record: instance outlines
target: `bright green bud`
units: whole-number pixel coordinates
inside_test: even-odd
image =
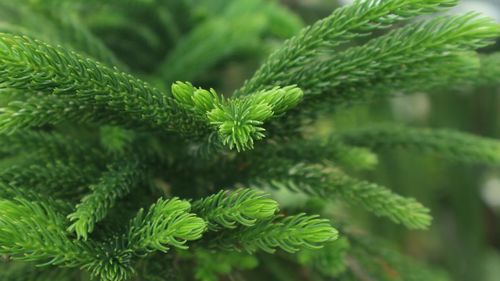
[[[183,82],[177,81],[171,86],[172,94],[177,104],[184,108],[189,108],[194,105],[193,104],[192,98],[193,94],[196,90],[191,83],[187,82]]]
[[[197,111],[204,114],[209,111],[213,109],[218,102],[218,97],[215,91],[212,88],[210,91],[203,89],[197,89],[194,93],[192,97],[192,100],[194,104]]]

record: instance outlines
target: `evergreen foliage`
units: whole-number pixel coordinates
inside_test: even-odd
[[[397,251],[379,251],[376,247],[348,229],[357,223],[325,211],[324,205],[339,207],[348,215],[357,207],[411,229],[427,229],[432,221],[430,210],[412,197],[402,196],[381,184],[362,179],[359,171],[373,169],[378,163],[379,149],[414,149],[459,161],[500,165],[500,141],[448,130],[418,129],[392,125],[334,130],[326,138],[313,123],[339,107],[401,92],[442,89],[452,83],[472,87],[499,84],[500,54],[479,55],[476,50],[491,45],[500,35],[500,25],[476,13],[428,18],[418,17],[442,11],[457,4],[457,0],[359,0],[302,29],[301,19],[276,1],[167,0],[91,1],[0,1],[0,14],[5,16],[0,27],[0,253],[6,260],[0,273],[1,280],[96,280],[111,281],[144,280],[215,280],[232,272],[264,268],[285,262],[310,271],[310,280],[373,280],[362,277],[369,273],[377,280],[447,280],[443,274],[423,266],[413,269]],[[224,84],[224,70],[240,60],[245,71],[254,67],[250,62],[268,57],[241,87]],[[279,200],[278,192],[288,192],[320,201],[322,207],[302,209]],[[278,48],[276,42],[289,38]]]

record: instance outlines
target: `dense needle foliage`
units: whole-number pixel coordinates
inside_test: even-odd
[[[327,210],[332,206],[347,214],[357,207],[410,229],[427,229],[432,222],[431,211],[413,198],[402,196],[383,185],[360,178],[358,172],[376,167],[378,149],[404,148],[459,161],[500,165],[500,141],[448,130],[420,129],[387,124],[336,130],[325,136],[319,133],[314,122],[339,108],[403,92],[444,89],[450,85],[476,86],[500,84],[500,55],[479,55],[476,50],[492,44],[500,35],[500,26],[490,19],[475,13],[418,17],[441,12],[455,5],[458,0],[357,0],[304,28],[301,19],[276,1],[256,0],[183,0],[72,1],[1,0],[0,5],[0,155],[0,253],[5,261],[0,274],[0,280],[95,280],[112,281],[141,280],[203,280],[255,280],[251,269],[277,271],[284,266],[303,267],[307,280],[447,280],[445,274],[412,262],[368,233],[352,228],[353,222]],[[281,193],[308,199],[305,207],[281,202]],[[235,82],[225,69],[231,68],[249,79]],[[253,75],[247,70],[258,68]]]

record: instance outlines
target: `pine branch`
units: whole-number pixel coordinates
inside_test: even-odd
[[[59,199],[55,199],[49,195],[31,190],[24,187],[15,186],[4,182],[0,182],[0,200],[10,200],[19,199],[19,198],[33,202],[43,202],[52,206],[56,206],[58,210],[61,210],[65,212],[71,210],[71,204],[64,200]]]
[[[86,242],[69,239],[66,234],[65,217],[55,210],[52,203],[43,203],[38,199],[36,203],[17,198],[13,201],[5,200],[0,200],[0,223],[1,227],[0,236],[0,253],[8,255],[15,259],[38,262],[45,266],[50,265],[69,267],[79,267],[88,270],[92,276],[104,281],[127,281],[134,271],[130,263],[131,256],[129,252],[125,251],[115,243],[108,243],[98,244],[92,241]]]
[[[387,217],[396,223],[400,223],[411,229],[427,229],[431,223],[432,219],[429,213],[429,210],[413,198],[406,198],[396,194],[384,187],[371,182],[355,179],[344,175],[334,176],[331,183],[337,188],[342,198],[353,205],[359,205],[378,216]]]
[[[131,192],[131,190],[139,184],[144,177],[142,169],[140,164],[135,162],[128,161],[126,162],[120,162],[110,165],[107,172],[102,175],[97,183],[90,186],[91,193],[83,197],[73,213],[67,216],[72,223],[67,230],[71,232],[76,232],[77,236],[87,241],[88,234],[92,232],[96,223],[105,218],[109,210],[114,207],[116,201]]]
[[[246,82],[244,86],[235,93],[235,95],[246,95],[272,85],[277,85],[290,78],[296,73],[301,73],[304,66],[308,64],[319,54],[321,49],[333,49],[354,39],[367,36],[377,29],[384,29],[399,21],[405,20],[423,14],[436,12],[442,8],[456,5],[457,0],[417,0],[413,1],[397,0],[388,0],[384,1],[374,0],[358,1],[351,5],[334,11],[331,15],[303,29],[300,34],[286,41],[284,46],[271,55],[250,80]]]
[[[32,100],[21,102],[17,106],[33,112],[23,117],[17,115],[18,110],[6,108],[2,116],[2,131],[9,132],[20,126],[25,127],[32,123],[36,126],[43,124],[60,122],[66,117],[78,120],[82,119],[94,122],[110,122],[126,126],[132,124],[137,126],[159,128],[174,131],[179,130],[175,123],[182,121],[195,127],[191,119],[177,110],[171,98],[141,81],[129,75],[107,67],[97,62],[61,48],[53,47],[40,41],[6,34],[1,34],[0,39],[0,60],[2,64],[0,71],[0,80],[4,87],[9,87],[20,90],[45,92],[44,97],[32,98],[43,104],[37,107]],[[37,110],[44,107],[54,108],[52,115],[37,114]],[[92,116],[92,114],[100,110],[107,111],[107,116],[102,113]]]
[[[313,249],[317,249],[321,248],[323,243],[337,239],[339,233],[330,224],[328,220],[319,218],[318,216],[308,216],[304,214],[300,214],[273,221],[262,221],[251,227],[241,228],[229,233],[225,236],[221,236],[217,240],[218,245],[223,248],[243,250],[252,253],[259,249],[271,253],[275,252],[275,248],[280,248],[291,253],[297,252],[300,248]]]
[[[208,228],[211,230],[219,230],[221,227],[226,228],[234,228],[239,224],[245,226],[253,226],[257,221],[269,219],[274,216],[278,208],[278,203],[268,197],[268,195],[262,192],[250,189],[238,189],[236,190],[222,190],[218,193],[193,202],[192,206],[193,212],[208,222]]]
[[[482,18],[473,12],[462,16],[450,17],[440,17],[427,21],[411,24],[370,41],[364,45],[350,48],[345,51],[333,55],[324,60],[304,69],[296,75],[291,75],[289,79],[304,89],[306,97],[310,95],[315,96],[334,91],[333,95],[342,95],[342,88],[370,86],[370,82],[397,72],[403,65],[411,71],[413,66],[458,53],[473,50],[487,45],[500,34],[500,28],[495,22],[488,18]],[[424,73],[432,69],[427,68],[421,69]]]
[[[39,162],[31,157],[27,157],[23,162],[15,164],[0,171],[0,181],[22,188],[27,188],[36,190],[40,192],[50,192],[51,196],[62,197],[62,198],[77,194],[82,191],[81,188],[83,185],[87,184],[100,174],[99,167],[91,165],[83,165],[79,163],[61,161],[49,162]]]
[[[80,242],[71,241],[66,235],[64,224],[65,220],[63,216],[58,213],[51,207],[45,204],[39,202],[33,203],[23,199],[17,199],[14,201],[4,200],[0,200],[0,223],[2,226],[0,233],[0,252],[11,256],[16,259],[31,261],[43,262],[47,265],[62,265],[72,267],[83,266],[91,262],[94,258],[91,253],[91,245]]]
[[[131,249],[135,252],[146,252],[159,251],[166,252],[172,246],[182,249],[187,249],[186,242],[190,240],[196,240],[201,238],[202,234],[206,229],[206,223],[200,218],[189,212],[191,207],[189,202],[177,199],[176,197],[168,200],[159,199],[156,203],[152,205],[146,213],[142,208],[131,222],[127,237],[128,244],[127,249]]]
[[[325,104],[321,99],[310,100],[310,110],[318,110],[318,111],[331,109],[331,104],[338,106],[349,106],[359,103],[365,103],[375,99],[389,98],[398,95],[422,91],[434,91],[452,87],[455,85],[467,85],[476,80],[480,69],[480,63],[479,58],[476,52],[461,52],[433,58],[413,64],[402,64],[392,69],[387,70],[380,74],[377,78],[370,81],[365,85],[359,85],[355,87],[340,89],[338,95],[323,97],[329,102]]]
[[[260,159],[259,164],[253,166],[245,182],[251,186],[275,188],[283,188],[327,199],[337,199],[336,195],[340,195],[342,199],[355,206],[360,206],[378,216],[387,217],[396,223],[400,223],[411,229],[424,229],[428,227],[431,221],[429,210],[412,198],[406,198],[396,194],[384,187],[373,183],[356,179],[348,176],[338,168],[318,164],[296,163],[287,159],[274,158],[270,160]]]
[[[351,177],[346,171],[373,168],[378,158],[370,149],[405,147],[463,161],[500,164],[499,141],[442,130],[433,131],[393,127],[373,127],[337,132],[323,140],[317,126],[305,127],[334,108],[402,92],[440,88],[495,85],[498,55],[477,55],[476,50],[493,42],[500,34],[500,25],[474,14],[439,17],[401,25],[404,21],[453,6],[458,0],[357,0],[306,28],[276,51],[231,98],[205,86],[211,84],[226,89],[235,86],[221,79],[219,70],[235,54],[249,56],[249,67],[281,37],[292,34],[302,24],[277,2],[262,0],[241,0],[228,3],[224,0],[186,1],[140,0],[111,3],[95,1],[21,1],[17,4],[0,3],[0,12],[5,18],[0,30],[31,35],[27,38],[0,32],[0,248],[0,259],[29,260],[41,265],[73,268],[63,280],[75,272],[74,279],[80,277],[80,269],[88,271],[92,278],[105,281],[190,279],[193,271],[196,279],[210,281],[233,276],[232,270],[255,268],[258,257],[252,254],[259,250],[272,253],[279,249],[292,253],[306,250],[284,263],[265,257],[265,265],[277,279],[293,279],[292,274],[282,274],[284,264],[301,266],[309,279],[369,280],[372,273],[377,278],[430,280],[440,274],[413,268],[401,257],[350,238],[337,241],[338,231],[325,219],[313,214],[276,214],[279,204],[260,189],[289,189],[300,199],[307,198],[324,205],[340,200],[413,229],[427,228],[432,220],[428,209],[412,198],[405,198],[378,184]],[[170,90],[158,90],[140,79],[109,66],[119,63],[115,57],[121,57],[136,75],[160,85],[191,77],[207,89],[195,87],[188,82],[174,82]],[[28,268],[25,276],[10,275],[5,278],[43,278],[50,268],[43,268],[36,277]],[[283,196],[285,205],[300,208],[290,198]],[[247,186],[251,188],[220,190],[220,186]],[[216,190],[213,195],[190,201],[211,190]],[[151,182],[151,189],[132,189]],[[322,209],[309,201],[305,208]],[[209,68],[217,71],[203,76]],[[88,194],[81,191],[90,185]],[[324,214],[336,216],[337,211]]]
[[[91,162],[100,160],[98,156],[103,153],[87,142],[83,142],[76,139],[60,133],[30,130],[20,130],[15,133],[7,135],[3,135],[0,139],[0,152],[9,155],[32,154],[38,158],[51,159],[62,159],[73,160],[78,162],[85,161]]]
[[[347,131],[340,134],[340,138],[351,144],[368,147],[375,149],[392,148],[398,148],[413,149],[420,152],[426,152],[438,155],[442,157],[454,160],[476,163],[500,164],[500,141],[493,139],[475,136],[450,130],[422,129],[407,128],[399,126],[374,126],[369,128]]]
[[[12,102],[7,105],[0,116],[0,131],[11,132],[20,128],[48,124],[56,124],[69,119],[75,122],[104,123],[112,123],[124,126],[137,126],[177,132],[186,135],[209,135],[209,125],[218,127],[222,142],[231,148],[244,149],[253,147],[253,139],[260,139],[264,136],[259,125],[271,117],[295,106],[301,100],[302,92],[295,87],[276,88],[258,93],[254,98],[237,99],[220,102],[214,91],[210,92],[200,89],[196,89],[189,84],[176,83],[173,88],[174,99],[150,87],[145,83],[128,75],[108,68],[96,62],[60,48],[55,48],[36,40],[4,34],[1,38],[0,61],[5,62],[0,70],[0,81],[4,86],[20,90],[45,92],[45,95],[31,97],[27,100]]]
[[[217,129],[220,142],[231,149],[235,148],[239,151],[253,148],[254,141],[259,140],[265,137],[263,125],[265,121],[279,116],[297,105],[302,100],[302,91],[298,88],[294,86],[289,86],[281,88],[277,87],[271,89],[258,92],[251,96],[234,99],[226,99],[219,97],[213,89],[209,91],[199,88],[195,88],[189,83],[176,82],[172,87],[172,93],[180,107],[191,113],[199,119],[209,123],[212,127]]]
[[[309,139],[298,138],[285,141],[277,141],[269,142],[253,151],[252,154],[270,158],[273,157],[293,159],[299,162],[305,162],[316,163],[323,160],[328,160],[340,166],[356,170],[359,169],[372,169],[378,162],[377,155],[372,152],[368,149],[362,147],[350,146],[338,140],[338,138],[332,137],[324,139],[318,137]],[[249,154],[250,159],[253,156]]]

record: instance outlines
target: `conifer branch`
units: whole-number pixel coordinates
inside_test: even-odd
[[[175,99],[179,106],[185,110],[190,112],[200,120],[207,122],[213,127],[217,129],[220,142],[227,146],[231,149],[235,148],[239,151],[253,148],[254,141],[259,140],[265,137],[263,125],[265,121],[278,116],[297,105],[301,100],[303,95],[301,90],[294,86],[289,86],[281,88],[277,87],[267,90],[260,91],[251,96],[233,99],[226,99],[219,97],[213,89],[209,91],[200,88],[198,89],[194,87],[189,83],[178,82],[172,85],[172,92]]]
[[[77,140],[74,138],[59,133],[30,130],[20,130],[15,133],[1,136],[0,141],[0,152],[9,155],[19,155],[25,153],[33,153],[37,158],[54,159],[59,159],[61,158],[71,160],[93,159],[91,161],[96,161],[96,155],[103,155],[100,151],[88,143]]]
[[[248,189],[239,189],[235,190],[222,190],[218,193],[193,202],[192,206],[193,212],[208,222],[208,228],[211,230],[217,230],[221,228],[234,228],[239,224],[246,226],[253,226],[258,220],[265,220],[273,217],[278,209],[278,203],[270,198],[264,193],[256,190]]]
[[[413,149],[422,152],[428,152],[438,155],[442,157],[460,161],[476,163],[500,164],[500,141],[493,139],[475,136],[468,134],[445,129],[437,130],[408,128],[400,126],[385,126],[374,126],[367,128],[348,131],[340,133],[340,138],[351,144],[367,147],[374,149],[393,148],[398,148]]]
[[[56,161],[54,162],[41,162],[37,163],[31,159],[27,159],[21,163],[11,166],[0,171],[0,181],[22,188],[27,188],[46,192],[50,192],[52,196],[70,195],[74,195],[82,191],[80,187],[92,181],[96,176],[100,174],[99,167],[91,165],[81,165],[71,162]]]
[[[377,155],[366,148],[348,145],[340,141],[334,137],[330,137],[326,139],[315,138],[307,139],[300,138],[289,140],[285,142],[270,142],[265,145],[260,147],[253,152],[254,155],[293,159],[299,162],[307,162],[316,163],[322,160],[328,160],[340,166],[352,169],[372,169],[378,162]]]
[[[357,1],[351,5],[336,10],[329,16],[303,29],[300,34],[286,41],[282,47],[270,56],[262,66],[244,86],[235,93],[235,95],[247,95],[266,87],[279,84],[285,80],[290,78],[293,74],[302,72],[305,65],[309,64],[322,50],[327,49],[331,50],[356,38],[367,36],[377,29],[384,29],[399,21],[427,13],[433,13],[443,8],[450,7],[456,4],[457,0],[418,0],[414,1],[396,0],[389,0],[383,1],[375,0]]]
[[[65,219],[51,207],[45,204],[39,202],[33,203],[23,199],[17,199],[14,201],[4,200],[0,200],[0,222],[1,228],[0,235],[1,253],[10,255],[14,258],[30,261],[44,262],[47,265],[61,265],[73,267],[85,265],[92,261],[93,257],[90,251],[91,245],[79,242],[71,241],[66,235],[64,224]]]
[[[79,238],[86,240],[89,233],[92,233],[96,223],[104,219],[108,212],[115,204],[117,200],[125,196],[135,187],[140,183],[143,178],[143,172],[139,164],[134,162],[120,162],[110,165],[107,172],[102,175],[97,183],[90,186],[91,193],[83,197],[73,213],[68,215],[68,219],[72,222],[67,231],[75,232]]]
[[[12,132],[20,128],[53,124],[69,119],[76,122],[111,123],[126,126],[136,126],[171,131],[186,135],[209,135],[209,125],[217,127],[223,143],[240,150],[253,147],[253,141],[263,138],[261,124],[272,116],[295,106],[300,100],[302,96],[300,89],[294,87],[276,88],[256,94],[255,98],[236,99],[221,103],[215,92],[197,89],[186,83],[173,85],[172,91],[175,99],[149,86],[145,83],[131,76],[106,67],[90,59],[86,59],[75,53],[24,37],[3,34],[0,38],[0,58],[4,63],[0,71],[0,81],[6,87],[33,92],[46,92],[44,96],[33,96],[24,101],[14,101],[7,105],[0,116],[0,131]],[[179,122],[185,126],[176,126]]]
[[[281,158],[274,158],[266,163],[264,159],[260,160],[261,168],[252,167],[257,170],[251,172],[248,181],[251,186],[278,188],[285,188],[293,191],[300,192],[315,196],[319,196],[326,199],[336,199],[336,195],[340,195],[342,199],[355,206],[361,206],[375,215],[389,218],[396,223],[400,223],[409,228],[416,229],[425,229],[430,225],[431,221],[429,210],[412,198],[406,198],[396,194],[384,187],[370,182],[360,180],[350,177],[344,173],[338,168],[318,164],[300,163],[297,164],[289,160]]]
[[[337,239],[338,235],[337,230],[330,225],[329,221],[325,219],[320,219],[317,215],[308,216],[304,213],[293,216],[291,216],[273,221],[269,220],[260,222],[251,227],[241,228],[229,233],[227,236],[222,236],[217,240],[220,246],[224,248],[234,248],[240,250],[244,250],[250,253],[254,252],[259,249],[269,253],[274,253],[276,248],[280,248],[291,253],[297,252],[300,248],[313,249],[319,249],[323,243]]]
[[[168,200],[159,199],[156,203],[151,206],[146,213],[142,208],[131,222],[127,237],[128,244],[127,248],[139,253],[142,252],[160,251],[165,252],[172,246],[182,249],[187,249],[186,242],[190,240],[196,240],[201,238],[202,234],[206,229],[206,223],[200,218],[189,212],[191,207],[189,202],[181,200],[177,198],[173,198]]]
[[[397,74],[397,70],[401,70],[401,64],[411,72],[415,71],[414,66],[465,51],[470,51],[491,44],[491,40],[500,35],[500,26],[488,18],[482,18],[473,12],[462,16],[448,17],[438,17],[431,20],[411,24],[374,39],[363,45],[350,48],[345,51],[335,54],[323,61],[304,69],[296,75],[291,75],[290,79],[304,89],[306,97],[310,95],[315,96],[334,90],[333,95],[343,95],[342,88],[369,86],[370,82],[392,73]],[[432,68],[415,69],[428,73]]]
[[[432,219],[427,208],[413,198],[406,198],[396,194],[384,187],[377,184],[352,178],[345,175],[338,175],[333,178],[331,183],[344,200],[353,205],[359,205],[378,216],[387,217],[396,223],[400,223],[411,229],[425,229],[430,226]]]
[[[51,116],[39,116],[48,120],[36,120],[30,115],[25,117],[30,119],[24,120],[17,114],[18,110],[6,108],[2,116],[2,131],[9,132],[19,126],[25,127],[32,123],[36,125],[59,122],[66,116],[76,118],[76,116],[94,122],[109,122],[126,125],[133,123],[137,126],[159,128],[176,131],[175,121],[184,120],[189,124],[193,123],[188,116],[181,114],[175,107],[171,98],[141,81],[129,75],[107,67],[99,63],[75,53],[61,48],[54,47],[37,40],[2,33],[0,37],[0,58],[2,65],[0,72],[0,80],[4,86],[26,91],[45,92],[44,96],[34,100],[43,102],[38,108],[49,107],[51,103],[57,102],[52,107],[58,113]],[[18,105],[34,112],[36,117],[36,106],[28,100]],[[108,117],[101,114],[90,116],[98,110],[106,110]]]

